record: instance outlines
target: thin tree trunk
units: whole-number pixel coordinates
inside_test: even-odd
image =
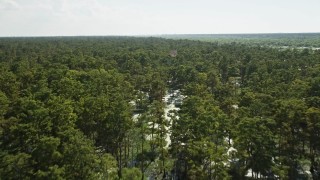
[[[118,144],[119,148],[119,159],[118,164],[119,162],[118,166],[119,168],[118,172],[118,175],[121,180],[122,176],[122,149],[121,144]]]
[[[142,159],[141,165],[142,179],[143,180],[144,180],[144,159]],[[141,154],[143,154],[144,148],[144,137],[142,136],[141,150]]]

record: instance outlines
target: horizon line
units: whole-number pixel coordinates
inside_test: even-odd
[[[20,38],[45,37],[151,37],[168,36],[177,35],[175,36],[184,35],[253,35],[278,34],[320,34],[320,30],[319,32],[265,32],[245,33],[173,33],[153,34],[115,34],[95,35],[31,35],[20,35],[4,36],[0,36],[0,38]]]

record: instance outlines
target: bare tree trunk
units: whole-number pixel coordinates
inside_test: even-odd
[[[119,153],[118,166],[119,170],[118,168],[118,175],[121,180],[122,176],[122,149],[121,144],[118,144],[119,148]]]

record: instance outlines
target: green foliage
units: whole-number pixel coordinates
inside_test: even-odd
[[[2,117],[7,113],[9,105],[9,101],[10,102],[6,95],[1,91],[0,92],[0,117]]]
[[[124,169],[123,170],[123,179],[128,180],[141,180],[142,176],[142,175],[141,171],[137,168],[126,168]]]
[[[241,119],[237,127],[237,132],[235,142],[235,147],[238,151],[240,159],[245,162],[245,169],[251,169],[255,172],[260,173],[263,175],[267,175],[268,172],[271,168],[273,166],[272,157],[274,157],[274,151],[276,142],[274,141],[275,137],[272,131],[274,128],[275,124],[274,120],[256,117],[254,118],[245,118]]]
[[[247,173],[252,169],[253,178],[290,179],[305,177],[310,170],[313,179],[318,179],[320,170],[320,148],[319,139],[320,99],[319,95],[320,73],[320,51],[313,48],[305,49],[298,46],[319,46],[319,34],[281,34],[263,35],[200,35],[187,38],[211,41],[209,42],[155,38],[113,37],[64,37],[30,38],[0,38],[0,179],[145,179],[149,178],[170,179],[244,179]],[[169,54],[173,51],[177,51],[176,57]]]

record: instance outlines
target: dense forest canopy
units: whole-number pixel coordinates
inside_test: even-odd
[[[320,179],[320,50],[287,48],[283,49],[269,46],[320,46],[319,34],[309,34],[301,38],[299,34],[278,39],[251,37],[252,40],[220,41],[206,42],[176,39],[129,37],[56,37],[22,38],[0,38],[0,179],[210,179],[255,179],[259,178],[282,179]]]
[[[265,34],[261,33],[255,34],[189,34],[179,35],[181,34],[175,35],[161,35],[160,37],[171,39],[182,39],[197,40],[210,42],[229,43],[234,42],[248,44],[253,45],[257,45],[275,47],[283,46],[284,47],[300,47],[298,48],[312,47],[320,49],[320,33],[269,33]]]

